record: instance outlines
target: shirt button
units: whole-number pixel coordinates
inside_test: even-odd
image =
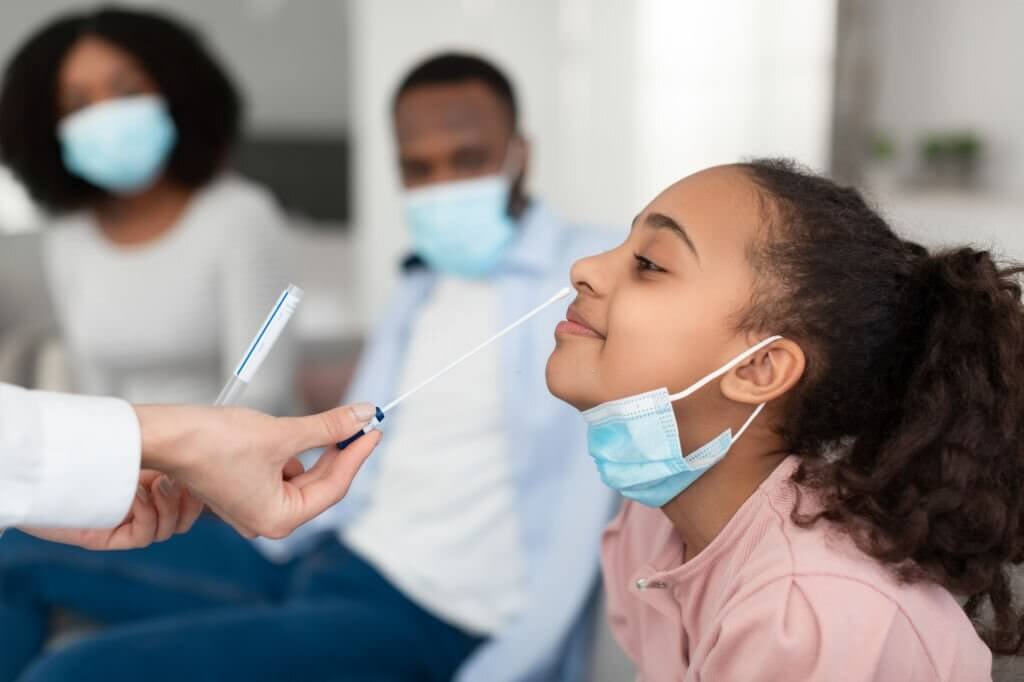
[[[635,586],[638,591],[642,591],[646,589],[664,589],[668,587],[666,582],[658,580],[651,580],[644,578],[640,578],[635,581]]]

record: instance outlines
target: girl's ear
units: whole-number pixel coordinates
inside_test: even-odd
[[[780,339],[758,352],[725,375],[720,384],[723,395],[732,401],[754,405],[768,402],[774,400],[788,392],[799,380],[805,371],[806,359],[801,347],[790,339]]]

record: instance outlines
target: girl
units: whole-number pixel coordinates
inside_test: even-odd
[[[935,254],[899,238],[857,193],[782,161],[758,161],[703,171],[668,188],[639,215],[622,247],[578,262],[571,273],[578,296],[558,330],[546,377],[553,393],[585,412],[590,453],[605,483],[629,498],[605,534],[603,557],[612,630],[646,680],[770,681],[827,680],[973,681],[991,679],[991,652],[1018,652],[1024,625],[1012,603],[1007,570],[1024,559],[1024,458],[1020,447],[1024,432],[1024,329],[1017,269],[999,269],[988,253],[962,248]],[[962,595],[972,618],[985,603],[994,615],[991,626],[977,630],[952,595]]]

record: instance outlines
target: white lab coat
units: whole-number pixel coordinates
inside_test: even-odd
[[[138,420],[131,406],[122,400],[33,391],[0,382],[0,528],[18,525],[29,526],[87,528],[116,526],[127,513],[137,488],[140,463],[141,441]]]

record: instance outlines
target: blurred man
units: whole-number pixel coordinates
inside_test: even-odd
[[[543,379],[545,359],[553,344],[553,327],[566,311],[559,307],[542,315],[409,400],[385,422],[386,443],[333,518],[339,540],[398,598],[412,602],[423,614],[419,623],[392,626],[423,645],[393,654],[444,673],[435,679],[494,680],[572,680],[581,676],[586,640],[583,613],[597,575],[598,539],[612,506],[586,456],[585,433],[575,416],[550,398]],[[423,62],[404,78],[393,100],[393,121],[413,253],[404,264],[400,290],[371,337],[350,392],[384,404],[567,284],[570,264],[580,256],[605,250],[611,243],[601,232],[568,226],[524,191],[530,148],[519,127],[517,103],[509,80],[491,64],[472,56],[446,53]]]
[[[579,415],[547,393],[543,371],[561,309],[545,313],[402,405],[384,424],[388,433],[344,501],[284,541],[256,541],[268,560],[230,531],[201,519],[189,534],[127,557],[122,566],[76,577],[77,592],[64,598],[107,616],[114,605],[119,626],[42,659],[27,674],[29,680],[242,679],[363,680],[582,680],[588,640],[586,608],[597,582],[599,537],[612,511],[613,498],[593,472]],[[414,252],[404,265],[401,289],[369,339],[351,393],[384,403],[566,285],[570,264],[580,256],[606,249],[612,241],[600,233],[567,226],[523,192],[530,150],[519,129],[516,103],[509,81],[491,65],[474,57],[446,54],[419,65],[401,84],[394,99],[393,118]]]

